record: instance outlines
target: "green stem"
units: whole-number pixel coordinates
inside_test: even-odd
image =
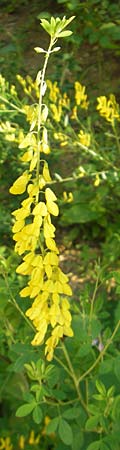
[[[85,372],[84,373],[83,375],[79,377],[78,382],[79,383],[85,379],[87,375],[89,375],[98,364],[101,359],[106,352],[106,351],[112,342],[120,326],[120,320],[119,320],[110,338],[104,348],[100,353],[97,359],[96,360],[89,369]]]
[[[14,297],[11,291],[8,281],[6,273],[4,271],[4,274],[3,274],[6,286],[7,289],[10,296],[9,302],[13,305],[24,319],[29,326],[34,332],[36,331],[35,328],[29,320],[25,315],[24,313],[19,306]]]
[[[68,353],[66,348],[63,342],[62,343],[62,349],[66,360],[69,368],[70,370],[70,375],[74,383],[75,388],[78,396],[78,398],[83,407],[89,416],[89,413],[87,408],[86,403],[85,403],[80,390],[79,384],[79,380],[77,378],[73,367]]]
[[[11,102],[0,95],[0,100],[1,100],[6,103],[13,107],[14,109],[15,110],[16,110],[21,113],[24,114],[26,113],[22,110],[23,109],[16,106],[16,105]]]
[[[45,60],[42,72],[42,75],[40,83],[40,92],[39,99],[38,116],[38,133],[37,131],[38,139],[38,144],[37,161],[36,176],[37,184],[39,184],[39,180],[40,164],[40,150],[39,145],[40,147],[40,142],[41,124],[42,126],[41,122],[42,104],[43,92],[46,68],[47,68],[48,60],[50,55],[51,49],[54,44],[54,39],[51,38],[47,53],[46,52]],[[36,198],[37,202],[38,200],[38,194]]]
[[[91,301],[91,305],[89,319],[89,329],[88,333],[90,334],[91,330],[91,324],[94,308],[94,304],[96,296],[97,291],[98,289],[98,285],[100,276],[100,272],[99,272],[97,277],[94,290],[93,295]]]
[[[112,126],[113,130],[115,139],[116,141],[117,147],[120,154],[120,142],[119,137],[116,130],[115,124],[113,121]]]

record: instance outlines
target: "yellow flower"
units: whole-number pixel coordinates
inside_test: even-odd
[[[63,197],[65,202],[69,203],[73,201],[73,196],[72,192],[67,193],[65,190],[63,193]]]
[[[49,188],[48,187],[45,191],[46,204],[48,212],[53,215],[56,216],[58,216],[59,212],[59,210],[57,204],[54,202],[58,199],[57,198],[53,191]]]
[[[85,94],[86,87],[81,85],[82,84],[77,81],[75,83],[75,98],[76,104],[77,106],[81,106],[81,108],[85,109],[89,109],[88,108],[89,103],[87,99],[87,94]]]
[[[24,193],[26,189],[26,187],[30,178],[30,175],[26,172],[24,172],[23,175],[22,175],[19,177],[17,179],[13,184],[9,190],[10,193],[15,195]]]
[[[98,173],[96,176],[95,182],[94,180],[94,185],[95,187],[99,186],[100,182],[100,178]]]
[[[47,86],[49,89],[49,96],[50,100],[54,102],[55,104],[59,96],[60,92],[60,91],[57,85],[57,82],[52,83],[50,80],[47,80]]]
[[[110,94],[108,101],[107,98],[105,96],[101,96],[97,98],[98,104],[96,109],[99,110],[100,115],[106,118],[107,121],[112,123],[113,125],[114,119],[120,120],[120,114],[119,105],[116,101],[116,99],[114,95],[112,94]]]
[[[57,107],[55,104],[51,104],[50,107],[53,115],[53,119],[58,123],[60,122],[62,114],[62,109],[61,100],[59,100]]]
[[[26,449],[25,448],[25,438],[22,434],[19,438],[19,448],[22,450]]]
[[[79,134],[78,135],[79,139],[81,144],[87,147],[91,146],[90,145],[91,139],[91,135],[88,133],[84,133],[83,130],[80,130]]]
[[[0,450],[4,450],[2,449],[8,450],[12,450],[13,448],[13,444],[12,446],[10,437],[6,437],[4,440],[4,438],[0,438]]]
[[[34,430],[31,430],[30,435],[28,440],[28,444],[31,445],[37,445],[40,441],[40,435],[38,434],[39,435],[35,437],[35,435]]]

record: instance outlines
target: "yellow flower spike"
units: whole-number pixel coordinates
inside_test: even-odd
[[[48,108],[42,98],[45,93],[45,80],[42,79],[39,72],[34,83],[28,76],[25,81],[18,77],[24,89],[28,96],[35,93],[39,98],[38,106],[35,102],[33,106],[23,105],[23,111],[26,115],[26,118],[30,124],[30,129],[26,136],[21,132],[18,137],[19,145],[19,149],[26,149],[22,157],[23,163],[29,163],[29,170],[24,172],[15,182],[9,191],[14,194],[21,194],[27,191],[28,197],[21,202],[21,207],[12,213],[15,218],[13,228],[15,246],[15,250],[19,255],[23,255],[21,263],[15,271],[19,274],[28,276],[29,280],[24,288],[20,292],[20,297],[29,297],[31,301],[31,306],[26,312],[26,316],[30,318],[36,330],[32,345],[40,345],[44,343],[46,332],[49,333],[45,351],[48,361],[52,359],[54,350],[59,341],[63,336],[73,334],[70,328],[71,320],[70,309],[67,303],[62,301],[61,295],[71,295],[71,289],[68,285],[68,277],[59,269],[58,250],[55,240],[55,226],[52,224],[51,215],[58,216],[59,211],[57,203],[57,198],[52,190],[45,185],[52,182],[47,161],[41,161],[41,151],[47,154],[50,151],[48,141],[48,127],[46,123],[48,112]],[[61,95],[56,83],[48,82],[52,104],[50,106],[52,116],[58,123],[61,119],[62,113],[62,108],[70,108],[70,101],[66,94]],[[82,87],[81,96],[81,106],[85,108],[87,99],[84,86]],[[68,143],[64,133],[58,133],[58,138],[63,146]],[[34,434],[32,433],[28,443],[36,444]],[[72,193],[69,193],[67,202],[72,201]],[[21,438],[21,448],[25,446]],[[65,118],[67,126],[67,114]],[[52,327],[52,335],[49,334]],[[45,65],[43,69],[43,74],[46,67]],[[12,133],[14,130],[7,131]],[[38,92],[40,88],[40,97]]]
[[[18,178],[17,179],[13,184],[9,190],[10,193],[16,195],[24,193],[26,189],[26,187],[30,178],[30,175],[26,172],[24,172],[23,175],[22,175]]]

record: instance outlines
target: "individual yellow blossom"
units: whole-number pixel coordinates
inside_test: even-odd
[[[107,121],[112,123],[113,125],[114,119],[120,120],[120,109],[119,105],[116,101],[116,99],[114,95],[112,94],[110,94],[108,101],[107,98],[105,96],[101,96],[97,98],[98,104],[96,109],[98,110],[101,116],[105,117]]]
[[[48,135],[47,130],[44,126],[43,128],[42,137],[42,141],[41,146],[40,148],[43,153],[48,154],[50,153],[50,148],[48,144]]]
[[[63,147],[67,145],[68,144],[68,140],[66,140],[60,143],[60,147]]]
[[[51,418],[50,417],[46,415],[44,421],[44,425],[43,429],[41,433],[42,436],[45,436],[46,434],[46,429],[47,425],[51,422]],[[55,432],[51,433],[48,435],[52,438],[55,438],[55,433],[53,433]]]
[[[19,177],[17,179],[13,184],[9,190],[10,193],[15,195],[24,193],[26,189],[26,187],[30,178],[30,175],[26,172],[24,172],[23,175],[22,175]]]
[[[66,139],[66,137],[63,133],[59,132],[58,133],[54,133],[54,137],[55,139],[60,141],[60,146],[63,147],[61,146],[66,146],[68,143],[68,139]]]
[[[85,109],[89,109],[88,108],[89,103],[87,99],[87,94],[85,93],[86,89],[86,87],[81,85],[82,84],[77,81],[75,83],[75,98],[76,104],[77,106],[81,106],[81,108]]]
[[[34,430],[31,430],[30,435],[28,440],[28,444],[31,445],[37,445],[40,441],[40,434],[38,434],[35,438],[35,434]]]
[[[77,106],[75,105],[72,110],[71,119],[73,120],[77,120],[78,119],[77,110]]]
[[[26,449],[25,448],[25,438],[22,434],[19,438],[19,442],[18,445],[19,443],[19,448],[22,450]]]
[[[90,145],[91,139],[91,135],[88,133],[84,133],[83,130],[80,130],[79,135],[78,133],[78,137],[79,139],[81,144],[87,147],[91,146]]]
[[[61,98],[61,105],[64,107],[68,109],[70,108],[70,99],[65,92]]]
[[[94,182],[94,186],[97,187],[98,187],[100,183],[100,179],[99,174],[97,174]]]
[[[65,202],[69,203],[73,201],[73,196],[72,192],[67,193],[65,190],[63,193],[63,198]]]
[[[60,122],[62,114],[62,109],[61,98],[58,103],[58,105],[52,104],[50,104],[51,112],[52,110],[53,119],[58,123]]]
[[[53,83],[49,80],[47,80],[47,86],[49,89],[49,98],[52,102],[56,103],[57,100],[59,96],[60,92],[59,88],[58,87],[57,82],[53,82]]]
[[[0,438],[0,450],[12,450],[13,449],[13,445],[12,445],[10,437],[6,437],[4,440],[4,438]]]
[[[55,347],[57,346],[60,339],[65,335],[72,337],[73,336],[73,332],[71,327],[57,325],[53,330],[50,338],[47,339],[46,344],[45,353],[47,356],[47,360],[50,361],[52,360]]]
[[[58,216],[59,212],[58,205],[54,202],[57,200],[56,196],[50,188],[46,188],[45,193],[46,203],[47,209],[49,213],[55,216]]]

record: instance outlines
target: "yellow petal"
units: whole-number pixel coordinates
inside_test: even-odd
[[[46,182],[50,182],[51,180],[50,174],[48,166],[48,164],[45,160],[43,170],[43,178],[44,178]]]
[[[47,208],[49,213],[55,216],[58,216],[59,212],[59,209],[57,204],[56,203],[49,200],[47,203]]]
[[[63,285],[63,293],[66,295],[71,296],[72,295],[72,291],[71,287],[67,284],[63,284],[62,287]]]
[[[54,225],[48,223],[47,220],[44,220],[44,236],[45,238],[54,237],[55,232],[55,228]]]
[[[13,184],[9,190],[10,193],[15,195],[24,193],[26,189],[26,186],[29,180],[30,177],[26,172],[18,178]]]
[[[40,331],[37,332],[34,338],[31,343],[33,345],[38,345],[42,344],[43,341],[47,330],[47,322],[44,318],[44,321],[42,322]]]
[[[39,202],[35,207],[33,210],[33,214],[36,215],[46,216],[47,214],[47,208],[44,202]]]
[[[54,252],[59,253],[59,251],[54,240],[51,238],[46,238],[46,244],[47,248],[53,251]]]
[[[16,221],[16,222],[12,228],[13,233],[15,233],[19,231],[24,227],[25,223],[25,221],[23,220],[19,221]]]
[[[51,252],[47,252],[47,253],[44,258],[44,263],[45,265],[49,265],[58,266],[58,261],[59,263],[58,256],[55,254],[57,253]]]
[[[18,266],[16,270],[16,274],[17,273],[24,275],[28,275],[31,274],[31,270],[32,270],[30,266],[25,262],[24,262]]]
[[[28,285],[27,287],[23,288],[20,292],[20,296],[23,297],[28,297],[30,294],[31,293],[30,288]]]
[[[57,200],[57,198],[53,191],[49,188],[46,188],[45,193],[45,197],[47,202],[52,201],[53,202]]]
[[[51,278],[52,274],[52,267],[50,265],[46,265],[45,267],[45,271],[48,278]]]

